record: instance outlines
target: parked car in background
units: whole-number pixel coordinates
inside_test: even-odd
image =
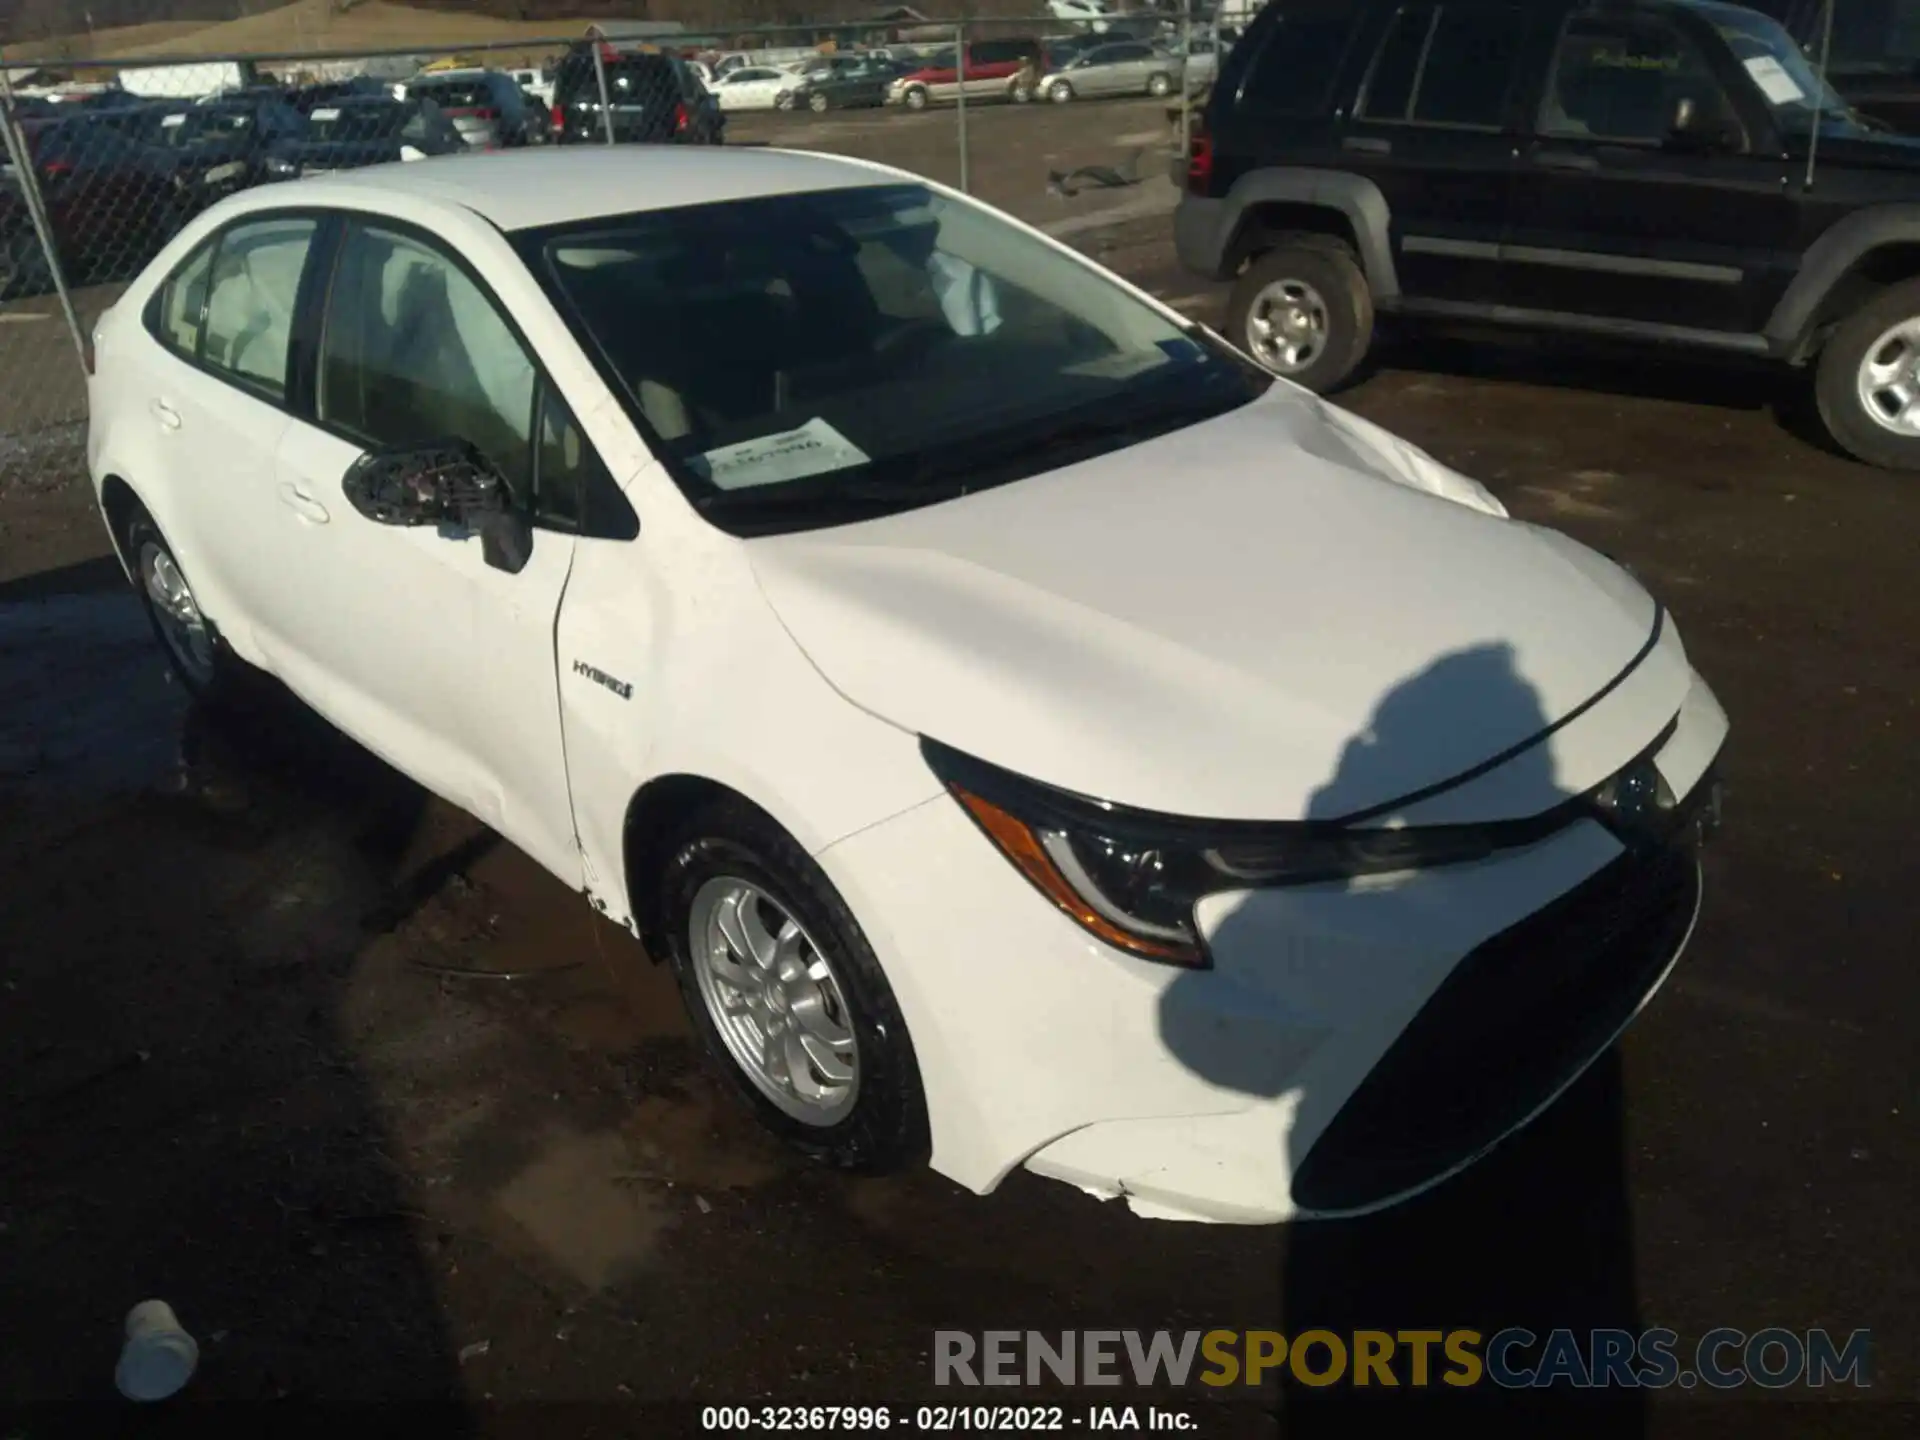
[[[1211,84],[1217,74],[1220,50],[1224,48],[1210,31],[1196,31],[1189,41],[1176,40],[1167,46],[1167,52],[1176,62],[1187,86],[1191,88]]]
[[[321,82],[290,88],[286,97],[289,104],[303,115],[308,115],[318,108],[335,105],[348,99],[370,97],[396,99],[396,83],[362,75],[342,80]]]
[[[267,179],[282,180],[397,161],[414,161],[434,156],[461,153],[469,148],[451,120],[430,99],[356,95],[314,109],[301,136],[282,141],[269,152],[263,167]]]
[[[409,81],[406,88],[408,97],[432,101],[453,123],[469,149],[490,150],[523,146],[544,135],[547,127],[533,128],[529,118],[530,106],[518,85],[504,72],[489,70],[453,70],[426,75]]]
[[[158,147],[171,157],[177,177],[196,209],[265,178],[264,161],[274,145],[298,139],[306,131],[307,121],[277,90],[265,95],[222,99],[155,114],[134,134],[136,139]]]
[[[743,66],[720,75],[710,91],[723,111],[759,111],[792,108],[795,95],[805,83],[798,73],[768,67]]]
[[[1686,352],[1774,362],[1807,374],[1815,407],[1833,440],[1862,461],[1920,471],[1920,144],[1864,121],[1825,81],[1781,24],[1755,11],[1710,0],[1626,0],[1591,10],[1580,0],[1538,0],[1523,12],[1488,0],[1453,0],[1439,9],[1402,8],[1398,0],[1305,0],[1264,11],[1227,58],[1192,142],[1174,232],[1178,256],[1194,272],[1234,282],[1224,332],[1263,363],[1312,390],[1328,390],[1353,375],[1373,342],[1375,314],[1392,314],[1399,328],[1504,328],[1605,342],[1668,358]]]
[[[603,45],[600,54],[610,101],[612,138],[615,143],[721,144],[724,140],[725,114],[687,64],[655,49],[631,51]],[[608,124],[602,114],[598,76],[590,41],[573,45],[557,69],[553,120],[555,142],[563,144],[606,143]]]
[[[1076,99],[1143,94],[1160,97],[1172,92],[1180,60],[1137,40],[1098,45],[1075,56],[1060,69],[1041,76],[1037,93],[1052,103],[1066,103]]]
[[[1110,0],[1047,0],[1048,12],[1056,19],[1083,24],[1095,33],[1104,32],[1108,27],[1115,12]]]
[[[77,282],[122,277],[145,262],[205,201],[205,192],[192,184],[175,156],[80,114],[35,126],[24,136],[66,276]],[[6,223],[11,264],[23,273],[50,279],[35,255],[25,253],[21,237],[30,226],[18,175],[10,174],[0,209],[12,212]]]
[[[901,72],[901,67],[893,61],[862,56],[844,60],[835,56],[836,64],[803,70],[801,86],[791,96],[790,108],[803,108],[816,113],[837,109],[880,107],[885,105],[889,88]]]
[[[1017,38],[970,42],[965,60],[965,93],[970,97],[1009,98],[1016,78],[1027,68],[1040,62],[1043,47],[1037,39]],[[889,88],[887,102],[915,110],[922,109],[932,102],[956,99],[961,90],[961,74],[954,46],[937,52],[921,66],[897,77]]]
[[[518,88],[533,99],[543,109],[550,110],[553,103],[554,83],[552,78],[538,68],[517,68],[505,72]]]

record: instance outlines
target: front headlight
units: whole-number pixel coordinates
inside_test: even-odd
[[[1407,828],[1369,828],[1332,822],[1281,823],[1195,820],[1131,810],[1028,781],[923,737],[921,749],[930,767],[998,849],[1048,899],[1103,942],[1143,958],[1196,968],[1209,963],[1192,914],[1199,900],[1216,892],[1344,879],[1477,860],[1504,848],[1532,843],[1572,818],[1564,805],[1535,818],[1486,825]]]

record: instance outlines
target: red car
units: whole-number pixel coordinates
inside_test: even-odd
[[[965,94],[970,98],[1009,99],[1015,80],[1027,65],[1041,66],[1042,46],[1035,38],[981,40],[968,44],[965,62]],[[953,47],[937,52],[925,67],[901,75],[888,90],[887,102],[918,111],[934,101],[953,100],[961,93],[961,78]]]

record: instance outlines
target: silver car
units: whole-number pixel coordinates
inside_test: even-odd
[[[503,72],[478,69],[436,72],[419,76],[407,83],[406,92],[410,98],[433,100],[451,120],[469,149],[488,150],[524,145],[544,138],[546,126],[535,127],[531,120],[532,106],[520,88]]]
[[[1082,52],[1058,69],[1041,77],[1039,94],[1056,103],[1098,96],[1149,94],[1162,97],[1172,92],[1181,62],[1141,41],[1126,41],[1099,45]]]

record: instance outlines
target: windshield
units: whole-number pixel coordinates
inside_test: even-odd
[[[656,211],[531,235],[522,243],[693,502],[734,534],[803,529],[915,507],[1094,456],[1243,405],[1267,389],[1269,377],[1206,336],[1140,301],[1098,271],[977,206],[912,185],[851,188]]]
[[[164,114],[156,121],[153,139],[161,146],[182,147],[243,137],[251,133],[255,125],[255,118],[251,110],[197,108],[191,112]]]
[[[1776,122],[1785,133],[1804,133],[1812,129],[1816,118],[1854,120],[1849,106],[1819,75],[1803,51],[1781,24],[1759,13],[1731,5],[1705,4],[1698,6],[1728,44],[1769,105]]]

